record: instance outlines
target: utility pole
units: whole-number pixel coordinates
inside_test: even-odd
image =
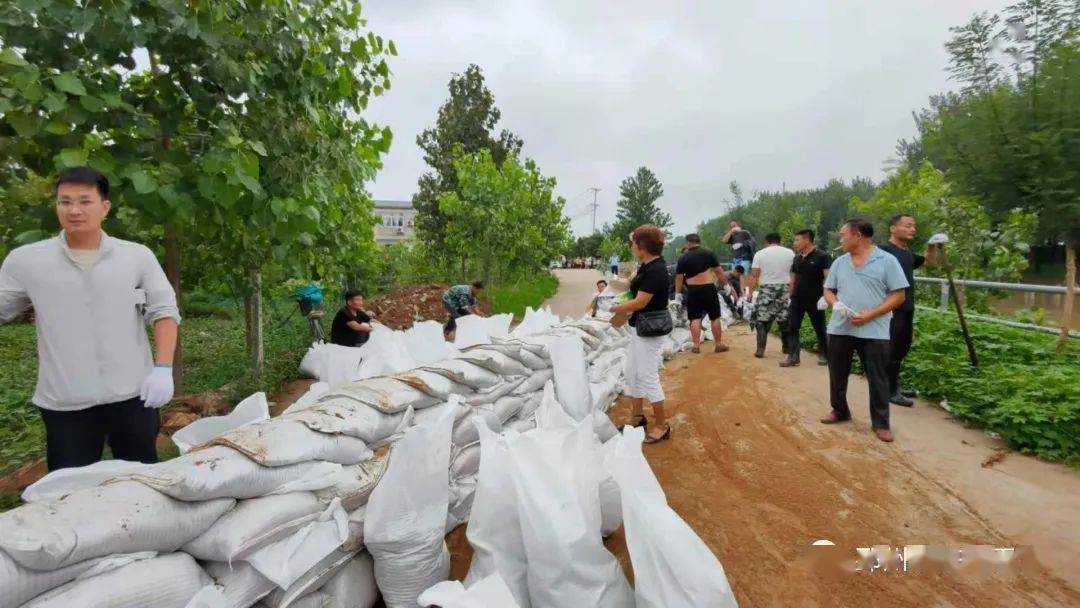
[[[598,207],[597,199],[597,195],[600,189],[595,187],[589,187],[588,190],[592,191],[593,195],[593,201],[591,205],[592,209],[592,233],[596,235],[596,214]]]

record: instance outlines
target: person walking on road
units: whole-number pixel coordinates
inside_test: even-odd
[[[909,285],[905,293],[904,303],[893,314],[890,324],[891,351],[889,369],[889,380],[890,402],[898,406],[913,407],[914,401],[901,390],[899,377],[903,361],[909,352],[913,342],[913,327],[915,308],[915,291],[914,270],[923,266],[931,267],[936,264],[937,254],[937,247],[931,244],[926,247],[925,256],[914,254],[907,247],[916,235],[916,221],[911,215],[899,214],[890,219],[890,240],[879,247],[894,256],[900,264]]]
[[[339,345],[353,347],[363,346],[368,340],[372,331],[372,318],[363,310],[364,299],[360,291],[348,291],[345,295],[345,305],[337,314],[333,320],[331,331],[331,343]]]
[[[794,259],[791,270],[791,284],[787,339],[787,358],[779,364],[782,368],[800,365],[800,332],[804,315],[809,317],[817,338],[818,350],[818,365],[827,365],[827,339],[824,308],[817,306],[823,295],[824,283],[832,263],[832,257],[816,247],[814,241],[815,235],[813,230],[803,229],[794,234],[794,248],[797,254]]]
[[[609,259],[609,264],[611,271],[612,275],[617,279],[619,275],[619,269],[620,259],[617,254],[613,254]]]
[[[666,265],[661,255],[664,245],[664,232],[654,225],[643,225],[634,230],[631,236],[632,251],[640,266],[630,283],[631,300],[611,307],[614,314],[632,313],[628,322],[632,329],[625,367],[626,395],[632,398],[632,416],[629,425],[647,428],[645,443],[655,443],[669,438],[671,430],[666,418],[664,406],[665,396],[661,385],[659,372],[664,336],[671,331],[671,318],[667,308],[668,301],[665,296],[668,292],[670,279]],[[643,406],[646,399],[652,404],[654,415],[654,428],[648,430]]]
[[[714,352],[720,353],[728,350],[728,346],[722,342],[721,307],[719,293],[713,278],[723,284],[727,284],[727,278],[715,255],[711,250],[701,247],[699,234],[688,234],[686,238],[686,251],[678,260],[675,271],[675,297],[677,301],[683,300],[685,287],[685,304],[693,343],[692,352],[699,353],[702,340],[702,318],[710,319],[714,342]]]
[[[468,315],[483,316],[478,307],[476,297],[484,288],[484,282],[475,280],[471,285],[465,284],[452,286],[443,294],[443,301],[449,317],[444,329],[444,337],[448,339],[457,330],[456,319]]]
[[[88,166],[63,170],[56,180],[56,211],[62,230],[58,236],[17,248],[9,253],[0,270],[0,322],[9,322],[33,307],[37,334],[38,378],[32,401],[39,409],[45,427],[48,470],[90,465],[100,460],[106,441],[115,459],[152,463],[157,461],[156,440],[160,425],[159,409],[172,399],[174,390],[172,367],[180,320],[175,294],[153,252],[145,246],[106,235],[101,226],[111,209],[108,178]],[[144,324],[153,325],[155,347],[152,355]]]
[[[789,309],[789,295],[792,263],[795,256],[794,251],[780,245],[780,234],[771,233],[765,236],[766,247],[756,253],[752,263],[748,289],[752,292],[760,285],[760,289],[753,297],[753,311],[750,321],[756,332],[757,344],[755,357],[763,359],[769,332],[774,321],[779,325],[782,336],[786,334]]]
[[[752,260],[754,256],[754,240],[753,236],[749,231],[742,229],[738,221],[731,221],[729,224],[729,230],[722,237],[723,242],[731,245],[733,257],[733,266],[741,266],[746,273],[750,270]]]
[[[820,422],[832,424],[850,421],[851,415],[847,399],[847,390],[853,355],[857,353],[869,383],[869,402],[872,428],[879,439],[886,442],[894,441],[889,421],[889,383],[890,343],[889,328],[893,311],[902,305],[908,283],[897,259],[873,244],[873,225],[866,220],[852,219],[840,229],[840,243],[845,253],[833,262],[825,284],[825,299],[834,310],[828,325],[828,355],[831,413]]]

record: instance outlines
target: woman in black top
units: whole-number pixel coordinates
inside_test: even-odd
[[[642,337],[632,330],[628,351],[628,358],[626,366],[626,394],[632,398],[632,418],[629,424],[647,428],[643,405],[646,399],[653,405],[655,430],[647,431],[645,443],[654,443],[670,437],[670,427],[667,423],[664,408],[664,394],[660,383],[659,372],[664,336]],[[654,225],[643,225],[634,230],[631,236],[632,251],[640,266],[630,284],[631,301],[611,307],[612,313],[632,313],[628,324],[635,328],[638,314],[653,311],[667,311],[669,272],[661,255],[664,245],[664,232]]]

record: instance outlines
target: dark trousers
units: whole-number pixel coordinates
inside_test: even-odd
[[[913,342],[913,325],[914,311],[894,310],[890,326],[891,352],[889,368],[889,390],[891,396],[895,394],[900,390],[899,377],[903,361],[909,352]]]
[[[809,317],[817,338],[819,354],[824,355],[828,354],[825,312],[817,309],[817,300],[810,302],[805,302],[800,298],[796,297],[791,299],[789,307],[788,332],[786,337],[788,346],[787,351],[795,360],[799,360],[801,347],[800,332],[804,314]]]
[[[831,406],[837,417],[842,420],[850,419],[851,415],[847,400],[847,389],[852,365],[853,355],[857,353],[869,383],[869,402],[872,427],[876,429],[889,429],[889,410],[888,369],[890,358],[890,341],[884,340],[857,338],[853,336],[829,334],[828,360]]]
[[[160,426],[159,410],[152,408],[146,408],[138,397],[124,401],[100,405],[77,411],[53,411],[39,407],[46,431],[47,451],[47,463],[50,471],[64,468],[85,466],[101,460],[104,446],[107,442],[115,459],[151,463],[157,462],[156,440]]]
[[[443,303],[448,313],[448,320],[444,327],[444,335],[447,336],[456,331],[456,318],[470,314],[468,311],[463,308],[454,309],[450,305]]]

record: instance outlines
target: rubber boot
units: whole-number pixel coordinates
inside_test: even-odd
[[[784,338],[786,358],[778,364],[781,367],[794,367],[800,364],[800,346],[798,336],[785,335]]]
[[[768,329],[760,324],[756,328],[756,333],[757,347],[754,356],[758,358],[763,358],[765,351],[768,335]]]

